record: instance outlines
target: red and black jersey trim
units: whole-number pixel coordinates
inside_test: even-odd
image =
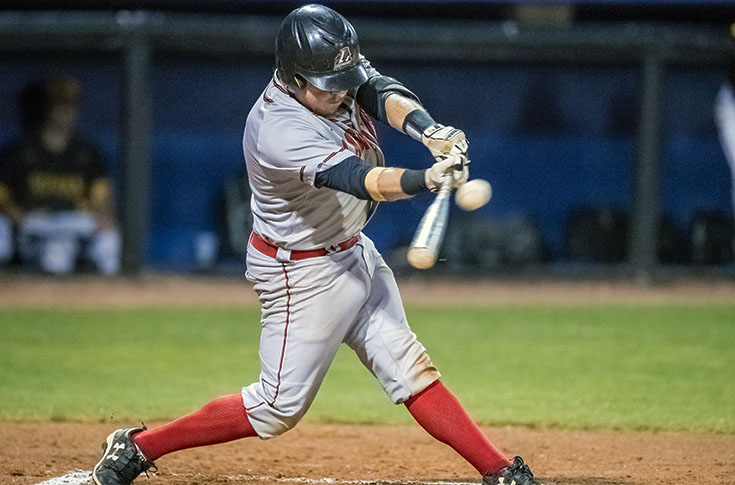
[[[284,93],[290,96],[292,96],[291,94],[285,87],[278,83],[274,75],[273,79],[273,83],[275,87]]]

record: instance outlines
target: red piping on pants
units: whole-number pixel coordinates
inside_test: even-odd
[[[281,374],[285,352],[286,343],[287,341],[288,329],[290,321],[290,307],[291,295],[289,281],[285,263],[283,263],[282,266],[285,278],[287,298],[286,307],[286,318],[282,348],[277,379],[276,391],[275,392],[274,397],[270,405],[273,406],[278,396],[281,382]]]
[[[247,412],[255,409],[259,407],[264,404],[266,403],[264,402],[262,402],[252,407],[244,409],[247,411],[245,412]]]

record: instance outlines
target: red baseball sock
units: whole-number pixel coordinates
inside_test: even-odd
[[[153,461],[164,455],[172,452],[195,447],[217,444],[256,435],[248,419],[240,393],[221,397],[207,404],[200,410],[160,427],[149,429],[134,435],[134,440],[141,451],[149,460]]]
[[[405,404],[407,408],[417,422],[434,438],[450,446],[483,475],[495,473],[510,464],[508,458],[495,448],[475,423],[471,420],[455,397],[437,380],[419,393],[411,397]]]

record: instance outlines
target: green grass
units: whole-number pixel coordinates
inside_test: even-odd
[[[591,428],[673,430],[735,433],[735,306],[583,306],[408,307],[407,311],[411,325],[442,372],[445,384],[454,391],[473,417],[486,424],[514,424],[582,429]],[[70,310],[0,309],[0,420],[150,421],[177,416],[195,409],[222,393],[235,392],[258,377],[259,310],[255,308],[215,308]],[[402,406],[393,406],[377,384],[347,348],[342,348],[307,418],[311,422],[406,423],[412,421]]]

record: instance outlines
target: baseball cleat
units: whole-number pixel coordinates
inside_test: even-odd
[[[131,485],[134,479],[147,470],[153,468],[153,472],[157,471],[155,464],[146,458],[139,449],[132,439],[133,435],[146,429],[145,425],[141,428],[119,429],[110,434],[102,445],[103,453],[101,458],[93,469],[92,477],[96,485]]]
[[[512,464],[502,470],[497,474],[484,476],[482,485],[543,485],[535,479],[530,469],[519,456],[514,456]]]

